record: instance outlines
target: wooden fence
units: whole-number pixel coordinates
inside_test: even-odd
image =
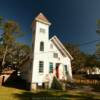
[[[94,84],[100,85],[100,80],[92,79],[74,79],[74,82],[80,84],[84,84],[91,85],[89,84],[94,85],[96,85]]]
[[[93,85],[97,84],[100,85],[100,75],[82,75],[84,76],[79,75],[78,76],[74,78],[74,82],[76,83],[83,84],[89,84]]]

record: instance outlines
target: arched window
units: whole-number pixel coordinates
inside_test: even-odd
[[[44,51],[44,42],[40,42],[40,51]]]

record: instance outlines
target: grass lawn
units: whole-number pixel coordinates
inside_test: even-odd
[[[100,100],[100,97],[99,92],[87,91],[87,90],[85,91],[77,89],[63,91],[51,90],[43,90],[39,91],[39,89],[37,92],[33,91],[31,92],[19,89],[13,88],[11,88],[0,86],[0,100]]]

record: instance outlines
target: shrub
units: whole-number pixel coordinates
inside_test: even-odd
[[[60,82],[57,78],[57,77],[54,76],[53,79],[51,86],[51,89],[63,90],[62,87],[61,83]]]

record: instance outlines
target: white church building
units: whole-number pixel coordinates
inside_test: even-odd
[[[58,38],[56,37],[58,36],[54,36],[51,38],[49,38],[49,28],[51,24],[45,16],[41,13],[34,19],[34,21],[32,23],[32,54],[30,58],[31,58],[30,62],[28,62],[26,61],[24,65],[21,68],[21,77],[31,84],[31,89],[37,89],[38,86],[43,86],[43,84],[48,83],[49,87],[51,87],[51,84],[54,76],[57,77],[58,80],[72,81],[72,73],[71,64],[71,60],[73,60],[73,58],[70,54],[65,48]]]

